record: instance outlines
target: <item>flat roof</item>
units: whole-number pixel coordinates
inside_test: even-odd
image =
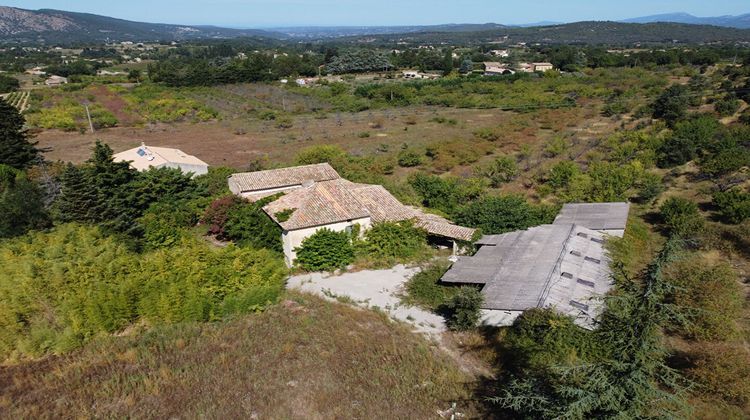
[[[611,203],[571,203],[565,204],[556,218],[553,224],[573,224],[580,225],[593,230],[623,230],[626,228],[630,205],[630,203],[624,202],[613,202]]]

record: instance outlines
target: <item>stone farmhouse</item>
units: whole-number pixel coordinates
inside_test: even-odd
[[[282,229],[282,240],[286,263],[291,266],[296,258],[296,249],[302,244],[303,240],[323,228],[338,231],[353,231],[357,224],[361,233],[377,222],[413,220],[416,225],[426,230],[432,243],[441,246],[452,247],[454,252],[459,250],[461,242],[470,241],[475,233],[474,229],[458,226],[439,216],[428,214],[419,209],[402,204],[382,186],[354,183],[344,179],[327,163],[235,174],[228,178],[229,189],[235,194],[253,201],[280,193],[284,194],[262,208]]]

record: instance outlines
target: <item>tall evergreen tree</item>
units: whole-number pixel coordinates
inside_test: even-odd
[[[36,143],[29,142],[29,134],[24,128],[24,119],[20,114],[17,109],[9,104],[5,100],[0,100],[0,164],[5,164],[17,169],[24,169],[34,164],[39,157],[39,151],[35,146]]]
[[[95,222],[99,220],[101,216],[102,204],[96,187],[87,173],[85,169],[81,169],[69,163],[60,177],[61,187],[61,192],[55,203],[55,212],[60,220],[66,222],[74,221],[83,222]]]
[[[96,188],[101,209],[97,209],[104,227],[119,233],[133,234],[140,230],[136,220],[141,214],[141,210],[133,205],[128,185],[137,178],[137,172],[131,168],[127,162],[114,162],[112,149],[106,144],[96,141],[92,156],[87,162],[88,177]]]
[[[28,179],[25,173],[7,165],[0,164],[0,238],[4,238],[22,235],[32,229],[41,229],[50,226],[50,221],[42,201],[43,195],[35,183]]]

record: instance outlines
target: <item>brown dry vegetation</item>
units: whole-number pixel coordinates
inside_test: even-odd
[[[244,317],[224,323],[162,327],[121,337],[104,338],[72,354],[14,366],[0,367],[0,418],[136,417],[165,418],[183,417],[248,418],[432,418],[456,401],[460,412],[478,415],[467,402],[470,377],[459,370],[449,358],[433,344],[380,314],[325,301],[308,295],[290,294],[287,301],[261,314]]]

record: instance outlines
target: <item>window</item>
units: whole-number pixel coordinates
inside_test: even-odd
[[[590,237],[590,240],[596,243],[603,244],[604,242],[604,240],[602,239],[592,237],[591,239]]]
[[[570,251],[570,254],[575,256],[580,257],[582,256],[582,253],[579,251],[574,250]]]
[[[580,232],[576,234],[578,235],[576,236],[584,238],[588,238],[588,235],[586,233]]]
[[[583,260],[597,264],[600,264],[601,262],[601,260],[599,259],[587,256],[583,258],[585,259]]]
[[[561,275],[561,277],[569,279],[572,279],[573,277],[574,276],[570,273],[564,272]]]
[[[581,284],[588,287],[593,288],[595,287],[595,283],[592,281],[587,280],[580,278],[578,278],[577,281],[578,284]]]
[[[574,300],[572,300],[568,303],[573,307],[583,311],[588,311],[589,307],[588,305],[584,304]]]

